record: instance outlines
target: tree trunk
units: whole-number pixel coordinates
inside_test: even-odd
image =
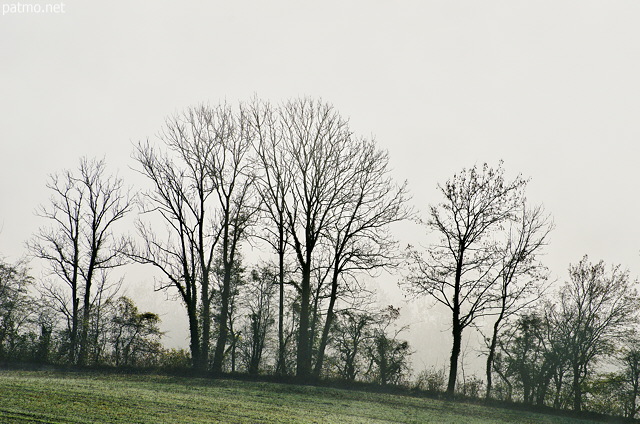
[[[554,400],[554,408],[559,409],[561,406],[561,392],[563,381],[563,374],[557,374],[554,378],[555,389]],[[557,370],[556,373],[558,372]]]
[[[637,378],[634,377],[634,380],[632,385],[631,400],[630,399],[631,407],[629,413],[628,418],[634,418],[636,414],[638,409],[637,406],[637,399],[639,390],[639,386]]]
[[[45,364],[49,362],[49,354],[51,342],[51,336],[52,330],[43,323],[40,324],[41,332],[38,343],[37,362]]]
[[[86,365],[88,354],[88,332],[90,320],[91,298],[90,300],[91,278],[92,271],[90,269],[86,284],[83,302],[83,312],[80,342],[80,347],[78,361],[78,365],[82,366]]]
[[[80,340],[79,347],[79,352],[77,364],[80,366],[86,365],[88,354],[88,329],[90,320],[89,311],[90,303],[86,299],[86,295],[83,308],[84,308],[83,312],[81,330]]]
[[[387,356],[388,346],[388,341],[386,335],[382,334],[378,336],[377,343],[377,347],[379,360],[380,382],[381,385],[386,386],[388,378],[388,360]]]
[[[490,399],[492,387],[492,375],[493,365],[497,343],[498,332],[502,319],[503,321],[505,310],[505,299],[503,296],[502,303],[502,308],[500,314],[497,319],[493,327],[493,332],[488,355],[487,359],[486,368],[487,385],[486,392],[486,399]]]
[[[317,355],[316,363],[314,371],[314,377],[319,378],[321,374],[324,359],[324,355],[328,340],[331,327],[334,317],[334,309],[337,296],[338,282],[338,271],[335,271],[332,279],[332,284],[329,304],[326,318]]]
[[[282,375],[286,373],[285,354],[284,331],[284,258],[283,231],[282,226],[280,226],[279,243],[279,249],[278,253],[279,259],[279,299],[278,332],[278,358],[276,368],[276,375]]]
[[[202,317],[201,322],[201,331],[200,352],[199,357],[201,370],[206,370],[209,363],[209,356],[211,332],[211,311],[209,285],[209,277],[208,274],[203,276],[201,288],[202,298],[202,309],[201,313]],[[203,267],[203,273],[208,273],[204,269]]]
[[[525,404],[531,404],[532,402],[533,393],[532,392],[532,388],[530,382],[526,381],[523,381],[523,400]]]
[[[582,396],[580,380],[580,367],[577,365],[573,365],[573,390],[574,394],[573,407],[574,411],[581,411],[581,406]]]
[[[497,338],[496,329],[494,325],[494,331],[491,342],[486,364],[486,375],[487,381],[486,392],[485,399],[491,399],[492,382],[492,373],[493,363],[495,354],[496,340]]]
[[[78,351],[78,336],[79,314],[79,304],[80,300],[77,296],[77,288],[73,286],[72,291],[72,325],[70,337],[70,346],[69,359],[72,364],[76,364],[78,357],[77,353]]]
[[[228,327],[227,323],[229,312],[229,304],[231,292],[231,273],[233,265],[233,262],[227,262],[225,266],[223,284],[223,289],[221,295],[221,308],[219,320],[219,333],[215,351],[212,369],[213,373],[221,374],[222,370],[223,361],[228,335]]]
[[[453,323],[452,335],[453,337],[453,343],[450,360],[450,369],[447,390],[447,395],[454,395],[455,390],[457,375],[458,362],[461,349],[461,345],[462,331],[459,321],[454,318]]]
[[[251,375],[257,375],[259,370],[259,364],[260,364],[263,346],[263,337],[256,325],[254,322],[253,327],[252,343],[248,372]]]
[[[231,347],[231,372],[235,374],[236,368],[236,343],[237,339],[236,336],[232,330],[231,333],[232,342]]]
[[[99,248],[99,243],[96,242],[96,230],[95,223],[92,227],[93,240],[91,246],[91,255],[85,281],[85,287],[83,299],[83,315],[80,342],[80,351],[78,360],[78,364],[82,366],[86,365],[88,354],[88,332],[90,320],[91,300],[91,290],[93,279]]]
[[[201,352],[200,347],[200,343],[199,326],[197,314],[197,306],[193,304],[188,304],[187,308],[189,324],[190,338],[190,348],[192,359],[192,368],[199,370],[204,370],[203,364],[200,358]]]
[[[354,350],[350,355],[347,355],[347,360],[345,366],[346,371],[347,379],[351,381],[354,381],[356,377],[355,360],[357,354],[357,350],[355,347]]]
[[[447,394],[450,396],[454,396],[457,376],[458,361],[461,348],[462,331],[463,329],[460,320],[460,286],[462,275],[462,269],[463,263],[464,251],[461,247],[459,257],[456,266],[454,293],[452,315],[452,333],[453,341],[450,362],[450,369],[447,390]]]
[[[548,388],[548,384],[544,385],[542,385],[537,388],[536,402],[536,406],[544,406],[544,402]]]
[[[310,314],[310,296],[311,298],[310,279],[311,270],[310,257],[305,264],[303,268],[301,286],[301,295],[300,316],[298,342],[296,361],[296,375],[300,380],[305,381],[310,377],[311,365],[311,354],[309,334]]]

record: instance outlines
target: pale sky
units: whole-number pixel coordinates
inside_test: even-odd
[[[95,2],[65,0],[62,14],[17,13],[0,17],[0,255],[13,260],[25,253],[24,242],[43,223],[34,216],[34,209],[49,198],[44,185],[48,174],[77,166],[79,156],[105,157],[110,170],[117,172],[133,186],[141,187],[139,177],[130,170],[132,143],[155,136],[165,117],[196,103],[247,100],[253,95],[276,102],[303,95],[323,98],[351,120],[351,128],[358,134],[375,137],[381,147],[389,151],[397,180],[408,180],[415,207],[425,212],[429,204],[440,201],[435,187],[465,167],[504,160],[507,173],[532,178],[527,193],[532,202],[544,204],[556,223],[544,259],[554,278],[564,281],[569,263],[577,263],[584,254],[629,268],[634,279],[640,275],[639,182],[640,126],[640,2],[634,1],[334,1],[313,2],[307,1],[121,1]],[[445,363],[449,348],[446,324],[422,301],[405,305],[417,354],[426,363]],[[164,314],[165,322],[181,315],[180,307],[162,302],[148,303],[152,282],[145,272],[134,272],[127,291],[145,306]],[[420,242],[421,230],[409,226],[397,235],[402,244]],[[374,284],[397,294],[397,276],[384,276]],[[434,350],[432,334],[440,334],[443,348]],[[175,329],[170,343],[187,345]]]

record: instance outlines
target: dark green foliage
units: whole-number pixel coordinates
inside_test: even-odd
[[[368,344],[370,344],[373,336],[371,327],[375,320],[373,314],[366,312],[360,312],[347,310],[339,314],[336,319],[332,333],[332,349],[334,353],[329,358],[329,369],[340,378],[350,381],[353,381],[366,371],[366,353]]]
[[[408,341],[398,339],[398,337],[405,328],[393,330],[392,326],[399,317],[400,310],[390,305],[387,308],[383,309],[376,318],[376,325],[373,330],[371,339],[366,348],[366,356],[369,361],[369,367],[367,374],[372,381],[384,386],[391,384],[400,384],[409,371],[409,357],[411,353]]]
[[[245,295],[246,309],[242,343],[242,349],[245,365],[249,374],[253,375],[258,374],[261,369],[264,353],[270,338],[271,329],[275,322],[274,297],[277,281],[276,276],[267,265],[259,269],[252,270],[248,289]]]
[[[156,365],[158,356],[162,349],[160,342],[161,332],[159,328],[160,320],[159,315],[149,312],[140,312],[133,302],[128,297],[122,297],[117,300],[110,322],[109,337],[111,345],[111,355],[112,361],[116,366],[133,367]]]
[[[445,369],[440,369],[438,370],[433,367],[431,367],[420,372],[417,376],[415,382],[415,389],[435,393],[439,393],[444,391],[446,387]]]
[[[516,322],[506,333],[500,345],[501,350],[497,356],[494,369],[508,388],[507,398],[510,399],[514,396],[525,403],[542,405],[549,394],[550,385],[554,376],[557,380],[563,375],[566,362],[564,350],[554,331],[554,326],[544,314],[534,312],[523,315]]]
[[[44,338],[40,339],[37,333],[38,329],[37,320],[37,308],[28,291],[33,285],[33,281],[24,262],[12,264],[0,260],[0,361],[15,360],[32,360],[39,356],[47,357],[43,352],[39,352],[39,343],[46,342],[47,332],[42,334]]]

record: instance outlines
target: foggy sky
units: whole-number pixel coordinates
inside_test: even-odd
[[[636,1],[440,1],[300,1],[168,2],[116,1],[108,2],[64,1],[64,14],[12,14],[0,17],[0,254],[13,261],[25,253],[24,241],[44,223],[34,216],[36,205],[47,202],[46,175],[77,166],[79,156],[105,157],[109,168],[138,188],[145,184],[132,169],[132,143],[154,137],[166,117],[196,103],[237,102],[255,96],[276,102],[303,95],[324,98],[348,118],[355,133],[374,138],[389,152],[397,180],[408,180],[415,207],[425,212],[429,204],[440,201],[436,187],[462,168],[503,159],[508,176],[532,178],[527,191],[531,203],[543,203],[556,222],[544,260],[555,280],[564,281],[569,263],[577,263],[584,254],[629,268],[634,279],[640,272],[639,188],[640,118],[640,3]],[[413,323],[411,337],[420,358],[442,364],[449,349],[446,322],[426,301],[404,303],[397,288],[398,275],[385,275],[373,283],[403,303],[406,321]],[[183,319],[179,305],[161,302],[165,295],[148,296],[153,286],[152,273],[138,268],[128,271],[127,290],[142,306],[163,314],[165,323]],[[408,224],[397,231],[401,244],[422,242],[422,230]],[[171,343],[186,346],[184,336],[173,330]],[[433,334],[442,336],[442,349],[433,351]]]

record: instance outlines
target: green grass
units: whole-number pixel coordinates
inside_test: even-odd
[[[139,375],[134,376],[93,374],[4,371],[0,373],[0,423],[38,422],[43,423],[587,423],[588,421],[461,403],[398,395],[271,383]]]

